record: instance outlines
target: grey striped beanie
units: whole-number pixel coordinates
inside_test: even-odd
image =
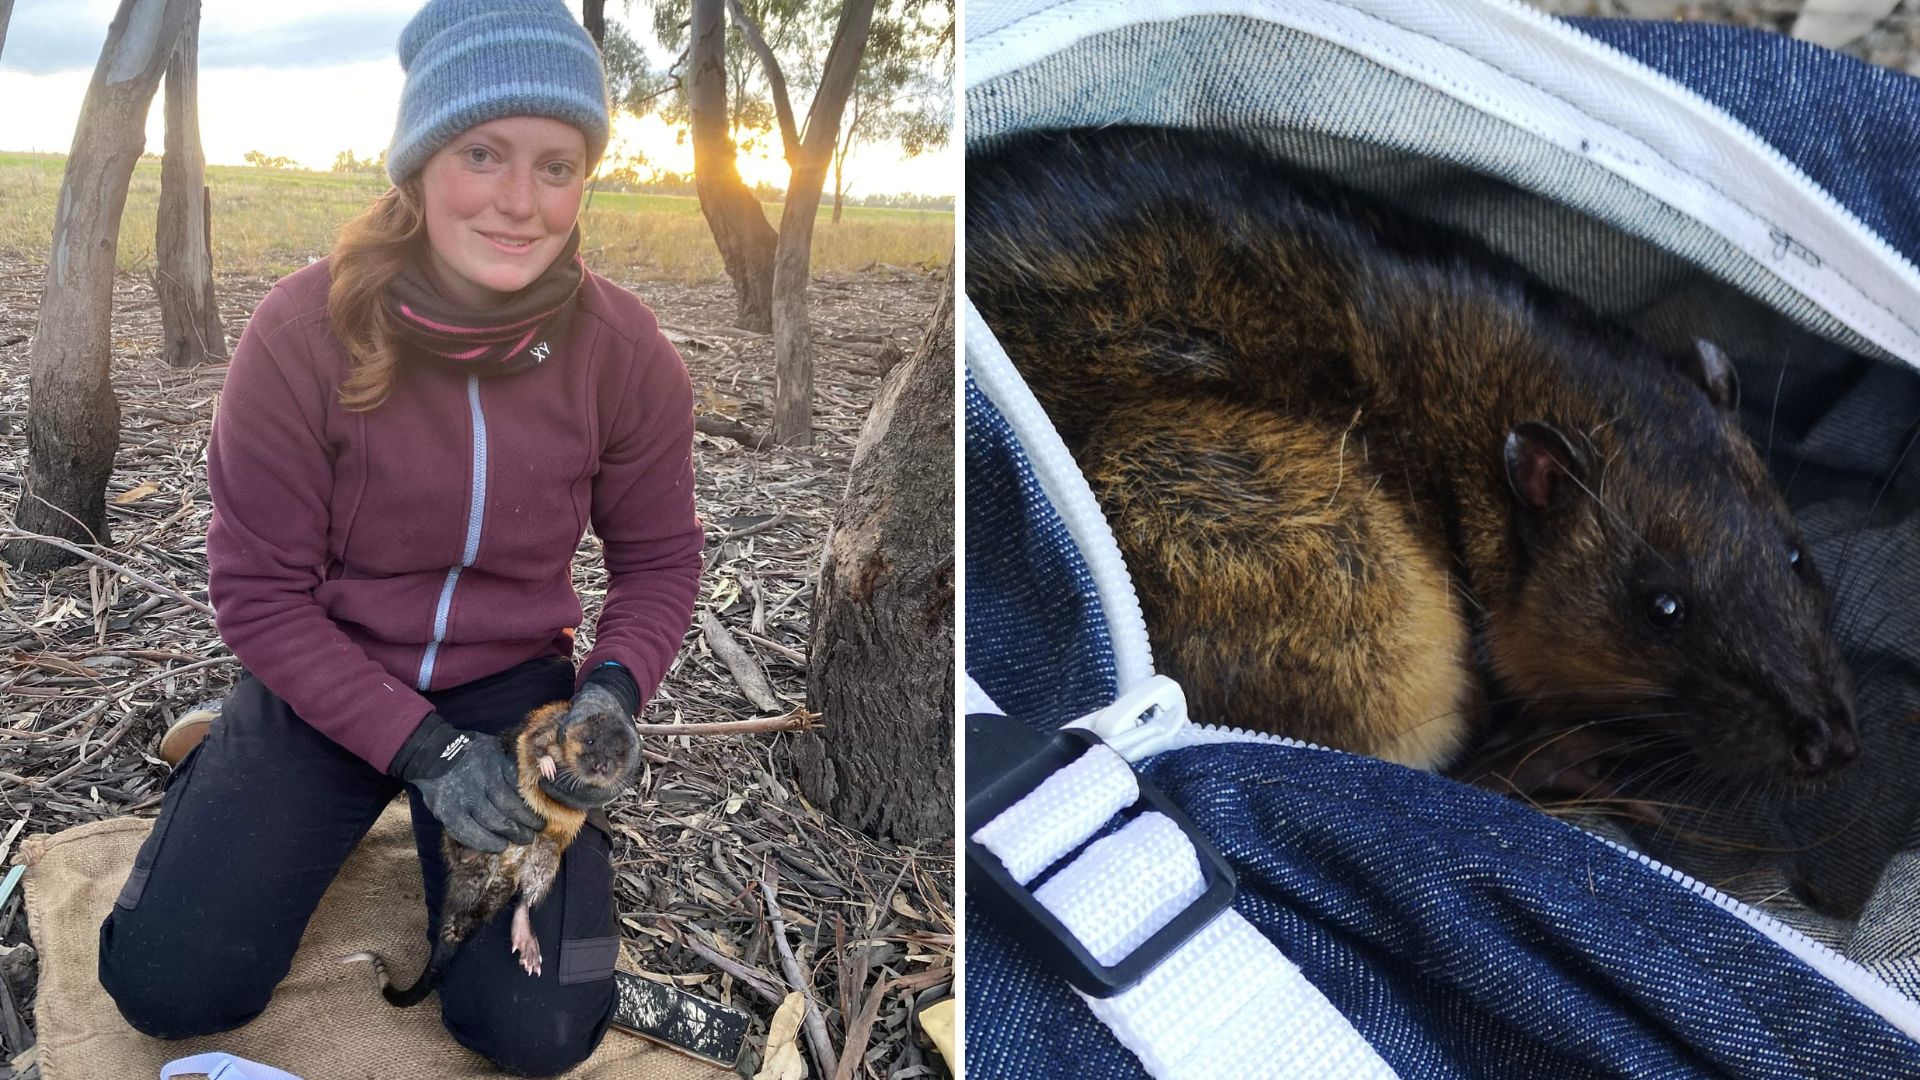
[[[510,116],[551,117],[579,128],[586,137],[588,172],[598,163],[609,138],[609,119],[604,72],[598,48],[560,0],[432,0],[403,29],[397,49],[406,78],[396,128],[388,150],[387,171],[396,186],[417,173],[431,156],[459,133],[487,121]]]

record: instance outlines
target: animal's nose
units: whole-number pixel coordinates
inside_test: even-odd
[[[1828,756],[1828,749],[1825,738],[1815,736],[1801,741],[1792,748],[1792,756],[1799,771],[1806,775],[1816,775],[1825,769]]]
[[[1805,726],[1792,748],[1791,755],[1798,771],[1805,776],[1815,776],[1826,771],[1843,767],[1857,757],[1859,748],[1857,730],[1851,707],[1844,705],[1835,706],[1825,718],[1815,719]]]

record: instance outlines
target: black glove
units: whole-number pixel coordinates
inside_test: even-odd
[[[600,665],[592,672],[571,701],[568,713],[561,722],[563,727],[588,718],[609,715],[628,721],[637,713],[640,697],[637,685],[623,666],[615,662],[608,662]],[[578,810],[591,810],[606,804],[619,794],[621,786],[600,786],[583,781],[579,777],[563,775],[552,780],[543,778],[540,782],[541,791],[557,802]]]
[[[529,806],[517,790],[515,766],[494,738],[476,732],[455,728],[437,714],[431,712],[396,754],[388,772],[414,786],[432,814],[453,839],[469,848],[492,853],[503,851],[509,844],[529,844],[547,822]]]

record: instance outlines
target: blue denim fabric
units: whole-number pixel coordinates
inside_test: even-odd
[[[1912,194],[1920,188],[1920,79],[1775,34],[1735,27],[1584,18],[1568,20],[1582,31],[1692,89],[1754,130],[1910,259],[1920,261],[1920,204]]]
[[[1219,845],[1240,878],[1236,910],[1277,943],[1402,1077],[1577,1079],[1610,1077],[1890,1078],[1920,1076],[1920,1047],[1740,920],[1596,839],[1511,801],[1427,774],[1356,756],[1271,745],[1190,748],[1153,758],[1144,770]],[[977,911],[969,913],[968,1065],[973,1075],[999,1077],[1132,1077],[1144,1073],[1054,978]]]
[[[1085,563],[1041,489],[1012,432],[968,374],[966,381],[966,647],[969,673],[1004,711],[1050,729],[1110,702],[1116,693],[1116,673],[1105,621]]]

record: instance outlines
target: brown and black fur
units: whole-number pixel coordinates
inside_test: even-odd
[[[398,989],[390,982],[385,963],[374,953],[357,953],[343,960],[372,962],[386,1000],[399,1007],[417,1004],[439,985],[458,950],[469,937],[518,897],[512,934],[513,948],[530,976],[541,973],[541,953],[529,923],[530,911],[544,899],[558,874],[561,858],[584,824],[587,813],[552,799],[541,786],[542,777],[568,792],[600,801],[625,787],[638,764],[639,738],[629,721],[604,715],[571,724],[563,723],[570,703],[562,701],[537,708],[520,724],[499,736],[502,747],[515,762],[520,795],[547,822],[543,831],[528,845],[511,845],[498,854],[476,851],[443,834],[442,849],[447,872],[440,925],[426,968],[412,986]]]
[[[1830,603],[1808,556],[1790,563],[1798,530],[1736,418],[1731,368],[1710,345],[1687,357],[1664,356],[1463,237],[1415,223],[1216,135],[1112,129],[1028,137],[968,159],[967,292],[1061,432],[1111,523],[1142,602],[1158,668],[1181,681],[1197,720],[1280,733],[1432,769],[1458,761],[1462,748],[1487,739],[1492,709],[1534,728],[1635,715],[1711,769],[1759,778],[1806,779],[1855,754],[1851,682],[1829,632]],[[1649,596],[1667,589],[1687,598],[1687,620],[1665,630],[1644,618]]]

